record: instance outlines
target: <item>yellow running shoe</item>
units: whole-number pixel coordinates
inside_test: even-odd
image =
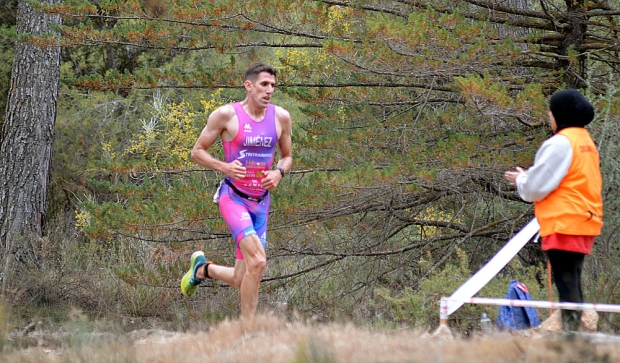
[[[203,280],[196,278],[196,272],[199,267],[207,263],[207,261],[202,251],[195,251],[191,257],[191,263],[190,268],[186,274],[183,277],[180,284],[181,290],[184,296],[189,297],[193,296],[197,290]]]

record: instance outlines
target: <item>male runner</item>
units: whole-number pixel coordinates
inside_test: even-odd
[[[241,316],[245,318],[254,316],[257,306],[260,281],[266,266],[266,254],[267,224],[270,201],[269,191],[273,190],[292,166],[292,141],[291,137],[292,123],[290,115],[285,109],[269,103],[276,86],[276,69],[262,63],[255,63],[245,71],[244,84],[247,94],[243,101],[225,105],[212,112],[191,153],[192,160],[200,165],[226,174],[217,196],[220,212],[231,232],[236,244],[236,261],[234,267],[216,265],[206,259],[202,251],[197,251],[192,254],[190,269],[182,278],[181,289],[185,296],[191,297],[205,278],[217,279],[240,290],[241,300]],[[207,151],[219,137],[223,142],[225,161],[218,160]],[[276,147],[281,155],[276,167],[272,169]]]

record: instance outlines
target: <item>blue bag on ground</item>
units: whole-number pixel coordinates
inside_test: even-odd
[[[541,324],[535,308],[531,307],[501,306],[499,312],[498,318],[495,320],[499,331],[508,330],[513,330],[533,328]],[[510,283],[505,299],[516,300],[531,300],[531,297],[525,284],[515,280]]]

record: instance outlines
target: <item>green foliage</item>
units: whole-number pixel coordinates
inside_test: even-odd
[[[594,120],[588,127],[597,144],[601,161],[601,170],[603,178],[604,224],[602,234],[596,241],[591,258],[586,259],[586,279],[584,293],[592,301],[598,301],[613,304],[620,302],[620,294],[618,283],[620,272],[618,268],[618,262],[620,255],[617,247],[620,240],[619,228],[620,220],[617,212],[620,208],[618,190],[614,186],[620,176],[620,165],[617,156],[620,151],[620,145],[617,141],[617,136],[619,131],[620,109],[618,101],[620,94],[620,85],[617,81],[615,76],[610,73],[607,93],[597,95],[592,92],[585,93],[587,97],[595,106],[597,111]],[[617,330],[620,325],[620,320],[617,314],[603,314],[598,324],[608,329]]]
[[[427,329],[433,328],[437,326],[439,307],[438,303],[442,297],[449,296],[471,277],[476,271],[469,266],[467,255],[459,250],[459,264],[450,263],[440,269],[434,269],[427,259],[420,259],[419,268],[423,270],[432,270],[428,278],[422,281],[418,290],[408,289],[395,293],[386,288],[377,289],[375,303],[382,310],[382,320],[390,322],[395,325],[415,326]],[[525,283],[528,287],[533,300],[544,300],[545,285],[540,283],[538,276],[541,272],[539,267],[518,267],[515,260],[512,268],[508,268],[489,282],[476,296],[499,298],[503,298],[507,291],[509,283],[515,279]],[[479,329],[478,323],[482,312],[487,312],[493,322],[497,317],[499,308],[480,305],[471,305],[465,304],[451,316],[450,326],[458,331],[465,332]],[[541,308],[538,312],[542,320],[547,315]],[[512,275],[506,272],[512,270]]]
[[[100,239],[121,230],[135,231],[147,225],[170,224],[178,223],[190,225],[202,220],[215,184],[205,185],[202,174],[190,170],[193,164],[189,159],[191,149],[210,112],[220,104],[217,90],[210,98],[201,100],[202,111],[195,111],[191,103],[164,104],[161,94],[155,94],[151,115],[148,120],[141,119],[141,130],[122,140],[102,139],[97,145],[104,156],[102,166],[116,175],[116,182],[92,180],[92,185],[97,187],[100,192],[116,196],[116,201],[99,202],[90,197],[85,198],[76,214],[78,225],[89,238]],[[122,205],[116,202],[119,198],[125,201]],[[156,239],[159,235],[154,231],[151,236]],[[178,205],[185,205],[186,208],[178,209]],[[182,177],[175,177],[178,172]],[[183,175],[184,170],[189,173]]]
[[[398,2],[343,2],[338,6],[306,1],[237,2],[125,1],[96,2],[66,1],[55,8],[68,19],[63,26],[63,94],[59,101],[52,187],[53,215],[72,213],[66,224],[77,227],[79,239],[65,244],[81,246],[74,259],[82,270],[94,271],[81,254],[101,258],[105,279],[119,285],[109,293],[120,298],[115,304],[126,315],[160,314],[175,321],[220,319],[237,314],[237,292],[214,283],[201,290],[210,297],[187,303],[186,310],[177,307],[177,286],[191,251],[204,248],[212,259],[228,266],[233,261],[233,245],[211,197],[222,175],[193,166],[188,155],[211,110],[220,105],[243,99],[240,76],[247,65],[256,60],[266,61],[278,69],[278,89],[271,101],[290,110],[293,120],[293,169],[272,194],[268,249],[269,264],[261,296],[266,306],[283,303],[299,313],[325,320],[346,319],[432,327],[436,323],[438,298],[455,290],[531,217],[532,206],[521,202],[500,176],[510,167],[531,165],[538,145],[547,137],[547,96],[568,82],[574,71],[587,82],[601,122],[592,123],[592,131],[601,148],[606,190],[604,244],[588,269],[587,288],[597,298],[616,301],[617,222],[615,144],[619,100],[612,77],[614,64],[613,47],[596,50],[597,57],[585,58],[578,44],[563,55],[552,40],[565,36],[542,16],[525,16],[518,24],[533,24],[531,29],[516,27],[511,15],[496,9],[492,17],[487,9],[464,2],[436,1],[424,7]],[[520,278],[537,297],[542,287],[536,278],[545,259],[538,245],[527,245],[519,259],[480,294],[502,297],[511,278]],[[482,306],[465,306],[453,317],[461,331],[475,329]],[[596,33],[596,44],[611,36],[590,26],[587,37]],[[209,151],[221,158],[220,145]],[[610,329],[617,329],[617,322],[609,320]],[[590,73],[581,72],[581,63]]]

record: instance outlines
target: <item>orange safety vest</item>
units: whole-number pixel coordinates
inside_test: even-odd
[[[567,173],[556,189],[539,202],[534,203],[535,215],[540,225],[540,235],[544,237],[556,233],[571,235],[594,236],[600,235],[603,224],[602,219],[603,214],[602,191],[602,178],[599,165],[600,161],[597,148],[586,129],[578,127],[569,127],[561,130],[557,133],[563,135],[569,139],[573,153],[572,161]]]

